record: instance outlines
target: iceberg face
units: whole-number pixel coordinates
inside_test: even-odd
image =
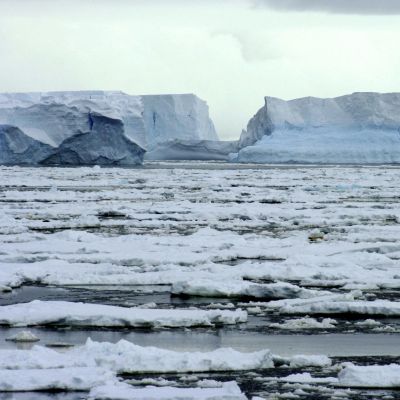
[[[129,139],[124,134],[124,127],[122,121],[117,119],[113,119],[100,115],[90,114],[91,130],[86,133],[77,134],[64,140],[51,156],[41,161],[42,165],[91,165],[95,164],[108,165],[133,165],[142,163],[145,150]]]
[[[249,122],[247,130],[242,133],[240,140],[241,151],[231,159],[238,162],[293,163],[400,163],[400,94],[354,93],[354,94],[330,99],[304,98],[288,101],[269,97],[265,97],[265,104]]]
[[[29,93],[20,93],[0,94],[0,123],[12,124],[18,127],[31,137],[53,146],[59,146],[65,139],[91,130],[91,114],[96,114],[121,121],[124,126],[125,136],[141,145],[145,143],[145,129],[142,116],[143,107],[139,96],[130,96],[120,92],[86,91],[71,92]]]
[[[149,95],[141,97],[144,108],[144,112],[143,116],[147,130],[147,147],[150,151],[158,144],[166,142],[173,139],[184,140],[219,140],[213,124],[210,118],[207,103],[192,94],[183,94],[181,95]]]
[[[34,139],[26,134],[16,127],[8,125],[0,125],[0,164],[6,165],[23,164],[35,164],[44,158],[50,155],[53,150],[51,146]]]
[[[0,94],[0,124],[14,125],[33,141],[50,146],[57,149],[50,155],[35,155],[6,162],[14,163],[75,164],[135,165],[142,162],[144,150],[158,149],[159,159],[170,159],[159,152],[164,143],[172,140],[194,141],[193,145],[186,143],[183,151],[187,156],[202,159],[208,150],[206,145],[204,149],[196,143],[205,140],[218,140],[212,121],[209,117],[207,104],[193,94],[171,95],[134,96],[117,91],[79,91],[75,92],[23,93],[10,93]],[[180,150],[179,145],[172,153]],[[217,149],[215,157],[220,157]]]

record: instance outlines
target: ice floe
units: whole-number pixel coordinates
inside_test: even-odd
[[[68,326],[93,326],[116,327],[176,327],[209,326],[247,322],[247,312],[240,310],[183,310],[129,308],[105,305],[59,301],[45,301],[35,300],[29,303],[14,304],[0,307],[0,325],[21,326],[48,325],[48,324]]]
[[[125,383],[113,383],[97,387],[92,389],[89,394],[89,399],[108,400],[129,400],[133,399],[138,400],[175,400],[179,399],[190,400],[246,400],[247,398],[241,391],[236,382],[224,382],[221,387],[213,388],[194,388],[158,387],[150,386],[143,388],[137,388]]]
[[[343,370],[338,373],[338,385],[346,387],[385,388],[400,388],[400,365],[396,364],[384,365],[380,365],[358,366],[348,363]]]
[[[177,295],[185,295],[211,297],[248,297],[268,299],[303,298],[310,298],[322,294],[321,292],[302,288],[298,286],[288,283],[280,282],[268,284],[261,284],[245,281],[232,281],[206,280],[199,280],[180,282],[173,284],[171,292]]]
[[[111,371],[100,368],[80,368],[74,367],[72,368],[58,368],[48,369],[10,370],[4,369],[0,370],[0,391],[6,392],[23,391],[65,390],[89,390],[96,386],[102,385],[104,382],[115,379],[115,375]]]

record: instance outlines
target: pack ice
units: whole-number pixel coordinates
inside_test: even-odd
[[[134,96],[116,91],[78,91],[76,92],[0,93],[0,164],[88,165],[94,164],[109,165],[134,165],[142,163],[145,151],[148,150],[152,159],[185,158],[196,158],[200,151],[200,159],[219,158],[222,151],[225,158],[232,149],[229,145],[219,145],[218,137],[208,113],[207,103],[192,94]]]
[[[325,99],[312,97],[308,97],[287,101],[272,97],[265,97],[265,104],[248,123],[247,130],[242,132],[239,143],[240,151],[232,156],[232,161],[263,163],[298,163],[371,164],[400,163],[400,93],[391,93],[385,94],[365,92]]]

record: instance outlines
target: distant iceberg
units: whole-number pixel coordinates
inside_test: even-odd
[[[93,164],[108,165],[134,165],[141,164],[146,150],[151,152],[162,147],[164,143],[172,141],[183,141],[187,147],[193,145],[189,156],[196,158],[197,143],[204,140],[219,143],[214,126],[209,116],[207,103],[192,94],[133,96],[117,91],[75,91],[77,92],[21,93],[8,93],[0,94],[0,124],[11,126],[19,130],[7,131],[7,137],[3,132],[2,141],[6,136],[8,144],[0,147],[0,164],[36,164],[87,165]],[[165,155],[160,154],[160,159],[168,159]],[[29,142],[30,151],[24,150]]]
[[[265,97],[265,104],[248,123],[247,130],[242,133],[239,142],[240,152],[231,155],[231,160],[239,162],[270,163],[374,164],[400,163],[400,93],[383,94],[375,93],[354,93],[354,94],[328,99],[309,97],[286,101],[271,97]]]

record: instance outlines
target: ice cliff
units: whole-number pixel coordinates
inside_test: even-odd
[[[232,157],[232,161],[264,163],[336,163],[340,164],[385,163],[400,163],[400,93],[381,94],[377,93],[354,93],[350,95],[327,99],[309,97],[286,101],[271,97],[265,97],[265,104],[248,123],[247,130],[243,131],[239,141],[240,151]]]
[[[19,129],[13,126],[7,125],[0,125],[0,163],[8,165],[23,164],[35,164],[48,157],[52,152],[52,147],[46,144],[32,138],[24,133]]]
[[[218,139],[214,126],[208,114],[208,105],[194,94],[132,96],[119,91],[76,91],[78,92],[20,93],[8,93],[0,94],[0,124],[14,126],[18,135],[9,132],[2,140],[7,140],[8,144],[0,147],[0,163],[15,164],[25,163],[30,164],[91,164],[126,165],[140,164],[143,160],[145,150],[152,151],[167,142],[174,141],[178,144],[181,140],[190,148],[192,140],[194,147],[191,154],[196,156],[196,147],[199,141],[205,140],[217,143]],[[29,142],[30,152],[22,151],[20,146],[22,136],[24,144]],[[47,154],[37,152],[38,148],[46,148]],[[167,159],[164,155],[160,155],[161,159]]]

